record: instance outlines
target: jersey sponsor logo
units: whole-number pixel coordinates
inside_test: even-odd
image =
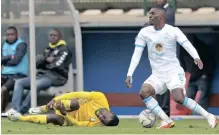
[[[178,76],[180,81],[183,82],[184,78],[184,74],[180,74],[179,72]]]
[[[155,48],[157,55],[161,56],[162,54],[163,56],[163,45],[159,43],[155,45]]]
[[[157,44],[156,43],[155,48],[157,52],[162,52],[163,50],[163,46],[161,44]]]

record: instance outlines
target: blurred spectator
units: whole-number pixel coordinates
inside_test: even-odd
[[[173,10],[170,6],[168,2],[167,4],[167,0],[158,0],[156,1],[157,5],[157,6],[161,6],[165,8],[166,10],[167,16],[166,20],[166,24],[168,24],[174,26],[175,24],[175,14]],[[164,111],[169,117],[170,115],[170,91],[168,90],[162,95],[156,95],[156,98],[159,104]]]
[[[18,37],[18,33],[16,27],[8,27],[7,30],[6,34],[6,39],[3,43],[1,51],[2,51],[1,56],[1,71],[2,69],[1,76],[1,111],[4,112],[8,102],[9,91],[14,89],[15,78],[16,79],[17,79],[25,77],[28,75],[28,60],[27,49],[27,45],[22,39]]]
[[[49,42],[49,47],[45,48],[45,51],[41,54],[37,56],[37,60],[36,65],[38,70],[36,79],[37,95],[40,93],[40,90],[45,90],[52,86],[61,86],[65,84],[67,82],[68,78],[69,65],[71,62],[71,54],[65,41],[61,39],[61,34],[59,30],[58,29],[54,29],[50,31],[49,36],[50,44]],[[16,111],[22,113],[26,113],[30,107],[30,102],[31,98],[30,95],[30,91],[22,103],[22,98],[23,90],[26,89],[30,89],[30,78],[28,77],[26,78],[17,80],[15,84],[13,96],[12,101],[12,109],[10,109],[7,113],[11,111]]]
[[[166,10],[167,16],[166,20],[166,24],[168,24],[174,26],[175,24],[175,14],[173,9],[172,9],[167,1],[168,0],[158,0],[156,1],[157,5],[164,7]]]

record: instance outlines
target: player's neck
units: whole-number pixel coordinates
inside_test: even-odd
[[[154,29],[156,30],[160,30],[166,25],[164,24],[160,24],[158,25],[154,25]]]

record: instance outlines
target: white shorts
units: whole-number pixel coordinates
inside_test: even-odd
[[[161,95],[165,93],[167,90],[168,88],[171,92],[174,89],[178,88],[182,88],[184,90],[184,94],[186,94],[185,86],[186,82],[185,74],[184,71],[180,70],[179,71],[171,74],[168,74],[164,75],[166,74],[161,75],[153,74],[143,83],[147,83],[151,85],[152,85],[152,86],[155,90],[156,94],[157,94]]]

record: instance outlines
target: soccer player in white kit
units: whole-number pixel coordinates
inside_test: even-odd
[[[203,65],[196,50],[190,42],[178,27],[175,27],[165,24],[166,14],[165,10],[161,7],[157,7],[151,9],[149,13],[149,21],[152,25],[141,29],[136,38],[135,44],[135,48],[127,75],[126,84],[128,88],[132,88],[132,76],[141,58],[141,56],[145,46],[147,45],[148,51],[148,55],[150,63],[152,70],[152,74],[143,84],[139,94],[145,104],[150,111],[162,119],[161,125],[157,128],[171,128],[175,126],[175,124],[172,119],[168,117],[158,104],[158,102],[151,96],[157,94],[162,94],[168,89],[172,92],[173,98],[177,103],[182,104],[186,107],[198,113],[206,118],[211,128],[216,128],[218,121],[213,114],[209,113],[193,100],[185,96],[185,82],[186,82],[184,70],[181,67],[176,55],[176,41],[194,58],[194,61],[199,68],[202,69]]]

